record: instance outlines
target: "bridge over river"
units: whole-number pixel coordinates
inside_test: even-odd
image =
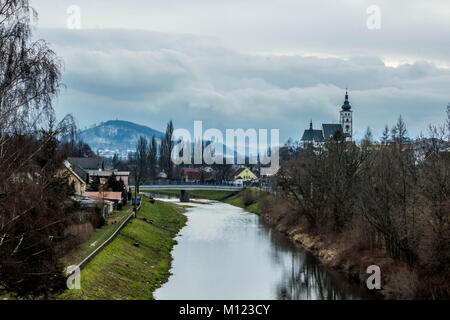
[[[164,190],[180,190],[180,202],[189,202],[189,191],[198,190],[204,190],[227,191],[240,191],[245,187],[241,184],[227,183],[205,183],[195,182],[173,181],[168,182],[160,182],[138,186],[141,191]],[[134,188],[134,186],[131,187]]]

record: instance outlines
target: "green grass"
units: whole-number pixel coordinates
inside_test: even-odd
[[[15,295],[4,291],[4,289],[0,288],[0,301],[3,300],[21,300],[19,299],[15,296]]]
[[[106,219],[106,223],[102,228],[96,229],[92,235],[89,240],[83,243],[79,246],[71,251],[60,260],[66,266],[72,265],[76,265],[83,261],[86,257],[96,249],[114,233],[125,219],[132,211],[133,206],[127,205],[121,210],[116,211]]]
[[[57,299],[74,299],[78,300],[103,299],[153,299],[153,292],[167,280],[170,275],[170,268],[172,259],[171,254],[172,247],[177,243],[173,238],[176,234],[185,224],[187,219],[174,204],[156,201],[153,205],[144,199],[142,207],[138,214],[138,219],[133,219],[106,248],[101,251],[81,272],[81,290],[68,290],[61,294]],[[143,218],[149,219],[151,223],[140,220]]]
[[[250,188],[248,188],[229,198],[224,200],[224,202],[230,204],[234,206],[240,207],[246,210],[255,214],[260,214],[261,212],[260,205],[259,207],[258,199],[260,195],[260,191],[256,189]],[[253,203],[247,206],[244,203],[244,197],[245,193],[252,193],[254,198],[256,202]]]
[[[227,191],[207,190],[195,190],[191,191],[188,191],[191,198],[203,199],[214,200],[218,200],[232,193],[231,191]],[[177,190],[160,190],[148,191],[142,190],[143,192],[147,192],[151,194],[160,195],[167,195],[177,197],[179,197],[181,191]]]
[[[178,207],[171,203],[160,201],[156,201],[154,205],[147,200],[144,200],[141,209],[136,216],[139,218],[145,218],[151,221],[155,225],[159,226],[161,228],[177,233],[184,225],[186,221],[185,217],[179,214],[180,210]]]
[[[246,207],[243,202],[243,196],[245,192],[252,192],[254,196],[257,200],[259,197],[260,191],[256,189],[252,188],[247,188],[239,193],[224,200],[224,202],[244,209],[255,214],[260,214],[261,210],[258,201]],[[229,191],[197,190],[189,191],[190,197],[200,199],[218,200],[233,193]],[[157,190],[150,192],[152,194],[159,195],[166,195],[179,197],[179,190]],[[190,202],[196,203],[196,201],[192,201]]]

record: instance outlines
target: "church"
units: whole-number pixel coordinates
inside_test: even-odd
[[[340,112],[340,119],[339,124],[322,124],[321,129],[314,129],[313,126],[312,120],[311,120],[309,128],[305,130],[301,139],[301,142],[304,148],[308,145],[312,145],[317,147],[322,145],[331,138],[337,132],[341,132],[345,136],[347,140],[352,141],[352,112],[348,97],[348,91],[346,91],[344,104],[342,106]]]

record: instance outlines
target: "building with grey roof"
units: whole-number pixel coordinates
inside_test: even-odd
[[[344,135],[347,140],[352,140],[352,112],[348,97],[348,92],[346,91],[344,104],[342,106],[340,112],[340,119],[339,123],[333,124],[322,124],[320,129],[314,129],[312,121],[311,119],[309,129],[304,130],[301,140],[303,147],[313,145],[311,146],[317,147],[321,146],[330,139],[338,132]]]
[[[75,167],[79,167],[85,170],[86,171],[103,171],[104,169],[104,162],[102,158],[100,157],[70,157],[67,159],[71,165]]]

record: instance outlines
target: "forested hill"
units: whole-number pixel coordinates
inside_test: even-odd
[[[140,136],[144,136],[150,140],[154,135],[158,142],[158,144],[163,134],[163,133],[152,128],[127,121],[119,120],[112,120],[104,122],[91,128],[81,131],[81,138],[91,147],[94,152],[99,153],[104,156],[112,156],[115,152],[124,157],[126,157],[129,150],[135,149],[137,141]]]

